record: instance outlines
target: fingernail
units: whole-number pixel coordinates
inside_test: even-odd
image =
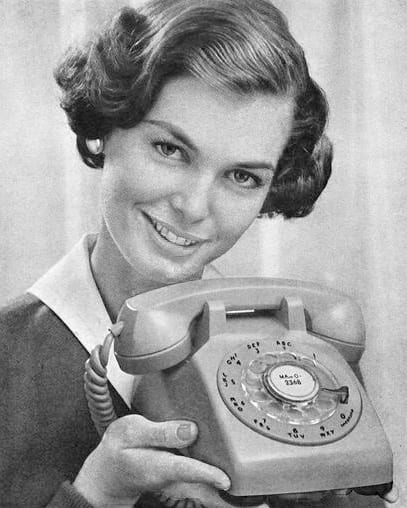
[[[189,441],[193,436],[193,425],[190,423],[183,423],[178,426],[176,433],[178,438],[182,440],[183,441]]]
[[[215,485],[217,489],[226,491],[230,489],[231,485],[230,480],[225,480],[221,482],[217,482]]]
[[[120,334],[124,326],[124,323],[120,321],[116,323],[115,323],[110,327],[110,331],[114,337],[118,337]]]

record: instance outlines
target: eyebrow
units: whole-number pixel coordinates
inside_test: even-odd
[[[181,129],[169,122],[158,120],[149,119],[147,120],[142,120],[141,123],[145,123],[155,125],[159,127],[163,128],[169,132],[172,136],[181,142],[190,149],[198,154],[199,150],[195,144]],[[269,161],[244,161],[234,164],[235,168],[250,169],[269,169],[275,172],[275,166]]]
[[[177,127],[169,122],[158,120],[148,119],[150,120],[142,120],[142,123],[146,123],[154,125],[161,127],[165,129],[175,138],[180,141],[186,146],[195,152],[199,151],[197,147],[193,141],[184,133]]]

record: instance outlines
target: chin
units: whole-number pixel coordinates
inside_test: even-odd
[[[169,270],[161,274],[158,278],[162,285],[171,285],[184,282],[201,279],[204,269],[202,268],[196,271],[189,271],[178,268],[173,270]]]

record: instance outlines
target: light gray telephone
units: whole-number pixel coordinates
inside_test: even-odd
[[[115,354],[121,369],[132,374],[143,374],[135,395],[135,405],[142,414],[151,420],[190,419],[198,423],[200,437],[187,451],[193,457],[218,466],[228,474],[232,482],[230,497],[259,496],[353,489],[362,493],[375,493],[385,497],[392,487],[392,453],[380,422],[361,384],[356,377],[357,364],[364,350],[365,330],[361,311],[353,300],[342,294],[315,284],[289,280],[260,278],[225,278],[191,282],[165,287],[126,300],[117,319],[125,324],[115,343]]]

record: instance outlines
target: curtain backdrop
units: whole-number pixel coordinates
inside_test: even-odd
[[[291,221],[259,220],[233,250],[216,264],[224,274],[277,276],[316,281],[351,294],[362,305],[367,327],[367,349],[362,361],[362,369],[368,392],[381,418],[394,451],[396,479],[403,492],[397,507],[407,506],[406,387],[407,274],[405,263],[407,244],[407,209],[405,202],[407,191],[407,3],[402,0],[275,0],[276,4],[286,13],[293,31],[305,49],[313,75],[326,91],[331,109],[329,133],[335,147],[334,175],[310,217]],[[98,228],[98,192],[100,172],[89,169],[80,162],[64,117],[58,106],[58,92],[52,80],[52,70],[62,50],[70,43],[96,27],[124,2],[120,0],[37,0],[0,0],[0,148],[2,160],[0,194],[0,244],[1,304],[19,294],[71,247],[85,231]]]

